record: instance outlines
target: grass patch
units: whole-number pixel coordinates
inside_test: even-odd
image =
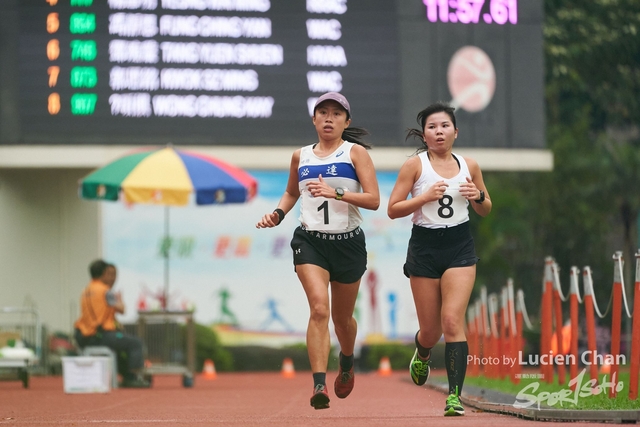
[[[598,384],[602,385],[608,383],[601,389],[599,394],[593,395],[589,393],[589,384],[590,379],[588,370],[583,373],[581,382],[576,382],[578,389],[572,392],[568,384],[561,385],[557,383],[557,376],[554,377],[554,382],[550,384],[538,378],[522,378],[518,384],[514,384],[508,379],[491,379],[483,377],[467,377],[464,384],[514,395],[523,397],[520,401],[524,403],[536,399],[540,401],[541,406],[545,405],[557,409],[604,410],[640,410],[640,400],[629,400],[629,372],[619,373],[618,382],[622,382],[622,389],[615,398],[609,398],[609,392],[611,388],[611,380],[609,376],[600,375]],[[538,407],[536,403],[528,407],[533,409]]]

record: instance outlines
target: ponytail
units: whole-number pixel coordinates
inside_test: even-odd
[[[370,134],[366,129],[357,127],[348,127],[342,132],[341,138],[346,141],[352,142],[362,146],[366,149],[370,149],[371,145],[364,141],[363,137]]]
[[[424,140],[423,132],[418,129],[413,128],[409,128],[408,130],[407,128],[407,134],[405,138],[405,142],[406,141],[411,138],[413,138],[417,139],[421,141],[421,146],[417,148],[413,155],[415,155],[428,150],[427,146]]]

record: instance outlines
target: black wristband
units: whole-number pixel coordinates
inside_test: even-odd
[[[282,222],[285,217],[285,214],[283,210],[279,208],[276,208],[273,212],[278,214],[279,220],[278,225]]]

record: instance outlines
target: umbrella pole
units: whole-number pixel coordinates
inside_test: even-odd
[[[165,206],[165,222],[164,226],[165,230],[165,242],[168,246],[165,252],[164,269],[164,306],[163,308],[166,312],[169,308],[169,268],[170,248],[169,215],[169,206]]]

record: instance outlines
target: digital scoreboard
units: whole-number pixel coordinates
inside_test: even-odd
[[[394,3],[382,0],[349,2],[344,0],[277,1],[263,0],[24,0],[20,2],[20,58],[21,116],[30,125],[23,130],[25,140],[76,143],[162,144],[167,142],[196,144],[301,145],[316,137],[308,107],[325,91],[344,91],[353,105],[355,125],[376,124],[375,138],[380,141],[396,139],[398,118],[396,100],[397,64],[395,30]]]
[[[370,130],[370,141],[377,146],[416,145],[403,139],[406,128],[416,126],[415,117],[419,110],[439,99],[455,105],[461,130],[457,146],[544,148],[542,52],[542,0],[341,0],[13,0],[19,21],[17,33],[17,103],[20,123],[19,144],[131,144],[283,145],[304,146],[317,138],[309,115],[316,98],[326,91],[340,91],[348,97],[354,113],[353,124]],[[3,81],[0,88],[13,84]]]

